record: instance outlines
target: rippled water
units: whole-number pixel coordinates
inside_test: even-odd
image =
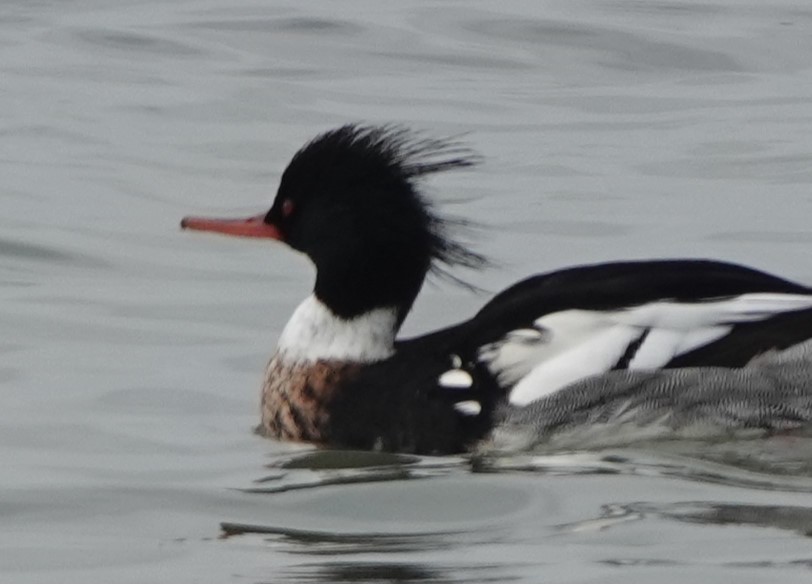
[[[475,241],[501,268],[465,277],[493,292],[524,275],[570,264],[630,257],[699,256],[738,260],[812,283],[812,7],[800,0],[752,3],[633,0],[465,2],[263,2],[248,0],[77,2],[11,0],[0,8],[0,331],[0,575],[8,582],[714,582],[808,582],[812,571],[812,482],[806,445],[787,442],[733,452],[721,444],[703,461],[668,449],[565,454],[482,461],[320,453],[255,437],[258,384],[265,360],[287,316],[309,289],[313,271],[302,258],[276,246],[180,233],[176,223],[185,213],[246,213],[269,205],[277,178],[293,151],[315,133],[349,121],[402,122],[440,135],[461,134],[487,158],[482,168],[435,179],[430,186],[444,211],[483,223]],[[464,318],[485,300],[443,282],[427,287],[405,329],[413,334]]]

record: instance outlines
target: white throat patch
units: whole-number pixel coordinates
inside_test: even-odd
[[[393,307],[375,309],[352,319],[343,319],[336,315],[312,294],[298,306],[283,330],[278,343],[278,350],[286,359],[310,361],[323,360],[335,360],[367,363],[385,359],[393,354],[397,322],[397,310]]]

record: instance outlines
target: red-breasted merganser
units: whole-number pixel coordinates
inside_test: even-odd
[[[593,417],[612,395],[616,416],[631,416],[623,396],[636,396],[648,404],[648,390],[662,409],[666,391],[641,389],[638,377],[618,377],[624,371],[706,367],[741,368],[761,353],[786,349],[812,338],[812,289],[747,267],[717,261],[697,260],[627,261],[575,267],[527,278],[497,295],[468,321],[418,338],[396,341],[396,336],[428,273],[456,266],[481,267],[485,260],[450,237],[448,224],[420,192],[419,181],[432,173],[473,166],[478,156],[456,142],[424,138],[398,126],[347,125],[319,135],[297,152],[282,175],[274,203],[267,213],[241,220],[186,217],[182,228],[278,240],[309,257],[318,271],[313,292],[295,311],[285,327],[268,366],[262,394],[260,433],[275,438],[339,447],[425,453],[455,453],[472,449],[505,420],[545,433],[561,424],[562,406],[573,392],[569,416],[593,420],[582,410],[591,403]],[[540,423],[539,408],[554,404],[554,422]],[[679,375],[663,383],[671,388],[692,377]]]

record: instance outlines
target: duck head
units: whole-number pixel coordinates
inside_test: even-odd
[[[273,204],[266,213],[243,219],[183,218],[182,228],[240,236],[278,240],[309,257],[317,268],[314,296],[340,318],[351,319],[379,308],[395,308],[399,327],[408,312],[429,270],[454,265],[478,267],[484,259],[448,237],[449,222],[438,215],[419,189],[419,180],[428,174],[475,165],[479,157],[457,142],[427,138],[399,126],[373,126],[350,124],[321,134],[300,149],[283,172]]]

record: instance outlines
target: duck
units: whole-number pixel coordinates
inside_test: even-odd
[[[800,384],[809,356],[804,343],[812,339],[812,288],[744,265],[705,259],[662,259],[606,262],[565,268],[531,276],[498,293],[468,320],[411,339],[397,336],[428,275],[452,276],[455,268],[483,269],[490,262],[456,237],[457,222],[443,216],[424,192],[424,179],[439,173],[475,167],[482,158],[457,139],[435,138],[403,126],[351,123],[320,133],[298,150],[282,173],[271,209],[247,218],[184,217],[182,229],[275,240],[308,257],[317,270],[312,293],[292,312],[266,368],[261,393],[259,434],[279,440],[310,443],[324,447],[437,455],[471,452],[511,427],[522,445],[531,445],[558,430],[613,420],[642,425],[655,423],[672,431],[685,416],[665,416],[666,411],[679,409],[699,391],[710,400],[700,418],[711,425],[775,428],[761,391],[742,392],[743,408],[759,409],[760,415],[737,421],[719,414],[721,395],[737,395],[737,383],[759,379],[792,363],[780,400]],[[812,419],[811,411],[795,420],[801,425]],[[701,379],[714,378],[703,390]]]

